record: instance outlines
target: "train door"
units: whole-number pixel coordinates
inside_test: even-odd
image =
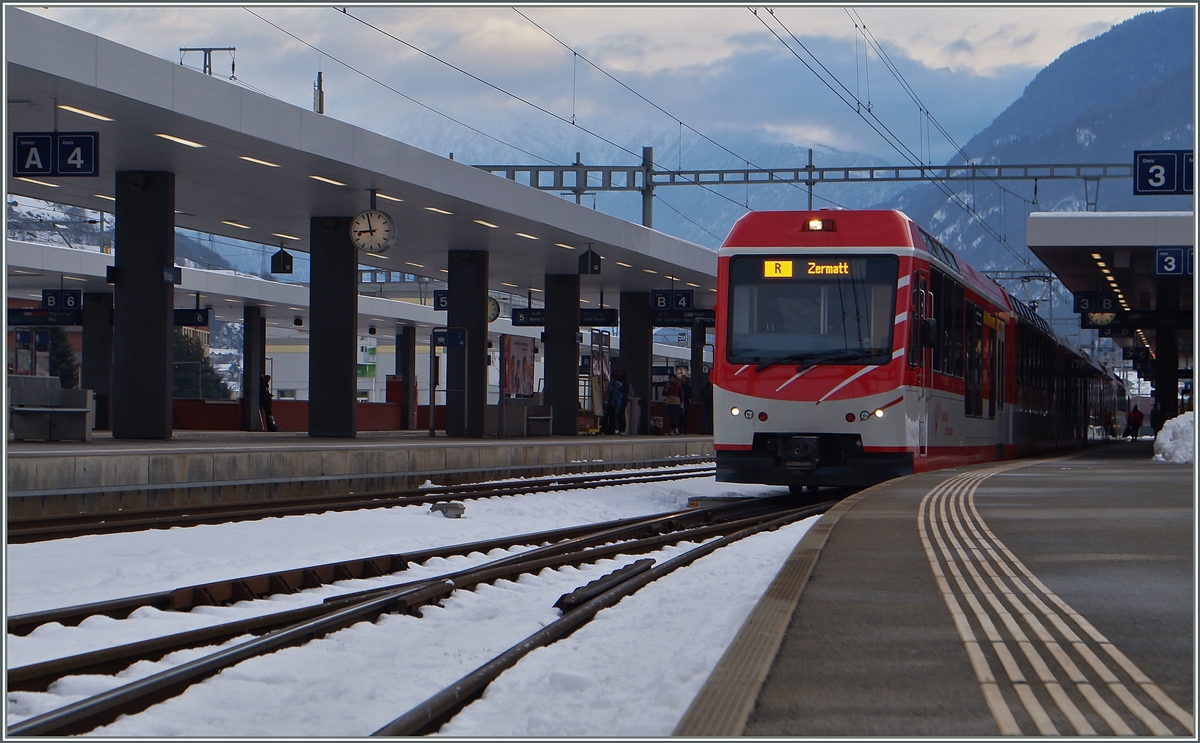
[[[910,315],[910,330],[909,363],[915,369],[918,404],[917,416],[918,456],[925,459],[928,455],[929,430],[933,388],[931,338],[927,328],[926,320],[933,317],[934,299],[930,289],[928,269],[917,269],[913,274],[912,305]]]

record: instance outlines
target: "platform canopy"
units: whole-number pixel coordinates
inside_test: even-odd
[[[307,252],[311,216],[352,216],[369,207],[371,189],[377,190],[377,206],[398,221],[398,242],[381,258],[362,254],[362,264],[444,279],[448,250],[481,250],[490,252],[489,288],[519,294],[542,289],[545,275],[577,273],[579,256],[590,246],[604,257],[602,274],[583,276],[583,296],[607,292],[615,304],[618,293],[672,288],[695,286],[695,306],[710,307],[715,296],[716,252],[472,167],[46,19],[7,6],[5,13],[8,142],[15,132],[90,131],[99,132],[99,177],[9,178],[8,193],[94,210],[111,211],[116,171],[161,170],[175,172],[177,227]]]
[[[1157,313],[1167,322],[1176,315],[1187,321],[1177,334],[1179,358],[1191,358],[1193,351],[1191,316],[1194,312],[1193,294],[1194,278],[1186,271],[1188,250],[1194,250],[1196,226],[1193,212],[1054,212],[1029,214],[1026,233],[1029,248],[1059,279],[1070,292],[1114,293],[1125,301],[1119,310],[1128,313]],[[1177,274],[1164,274],[1158,263],[1160,249],[1179,250],[1183,261]],[[1155,330],[1146,329],[1147,346],[1155,347]],[[1115,342],[1125,347],[1135,344],[1132,338],[1114,337]]]

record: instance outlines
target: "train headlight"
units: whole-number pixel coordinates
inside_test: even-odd
[[[741,410],[737,407],[735,406],[730,409],[730,413],[731,415],[736,417],[740,415],[741,414]]]
[[[884,415],[884,411],[881,409],[876,409],[874,412],[874,416],[878,418],[882,418]]]

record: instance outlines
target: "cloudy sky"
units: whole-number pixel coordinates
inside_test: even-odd
[[[514,163],[569,162],[576,150],[586,150],[588,162],[631,163],[643,144],[657,144],[656,158],[663,166],[709,164],[672,161],[704,136],[719,142],[752,139],[867,153],[899,165],[899,156],[861,119],[867,110],[930,163],[949,159],[953,148],[930,124],[923,110],[963,144],[1019,96],[1036,73],[1070,47],[1157,6],[988,7],[805,7],[758,8],[705,6],[513,7],[350,7],[269,5],[213,8],[170,6],[30,8],[33,12],[178,63],[181,47],[236,47],[236,82],[307,109],[318,70],[324,75],[326,114],[435,151],[458,151],[458,160]],[[229,77],[231,54],[215,53],[214,73]],[[189,52],[182,62],[199,68],[202,55]],[[923,106],[917,104],[889,68],[893,66]]]

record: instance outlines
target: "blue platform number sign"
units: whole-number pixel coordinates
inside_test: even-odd
[[[681,310],[692,309],[693,294],[691,290],[651,290],[651,310],[668,310],[672,309]]]
[[[13,133],[13,177],[32,176],[45,176],[52,175],[54,150],[53,134]]]
[[[56,151],[56,158],[57,176],[72,176],[91,177],[99,175],[97,156],[97,143],[98,137],[96,133],[62,133],[57,136]]]
[[[1135,151],[1135,168],[1134,195],[1187,195],[1193,193],[1193,151],[1178,150],[1174,151]]]
[[[99,132],[19,132],[13,134],[13,177],[46,176],[79,177],[99,177]]]
[[[449,290],[434,290],[433,295],[433,308],[437,311],[445,311],[449,309]]]
[[[77,310],[81,308],[82,304],[82,290],[60,290],[44,289],[42,292],[42,308],[56,310]]]
[[[1194,248],[1186,247],[1161,247],[1156,249],[1155,271],[1156,275],[1165,276],[1172,276],[1193,275],[1193,262]]]
[[[1097,306],[1097,292],[1074,292],[1074,301],[1073,312],[1080,314],[1095,311]]]

